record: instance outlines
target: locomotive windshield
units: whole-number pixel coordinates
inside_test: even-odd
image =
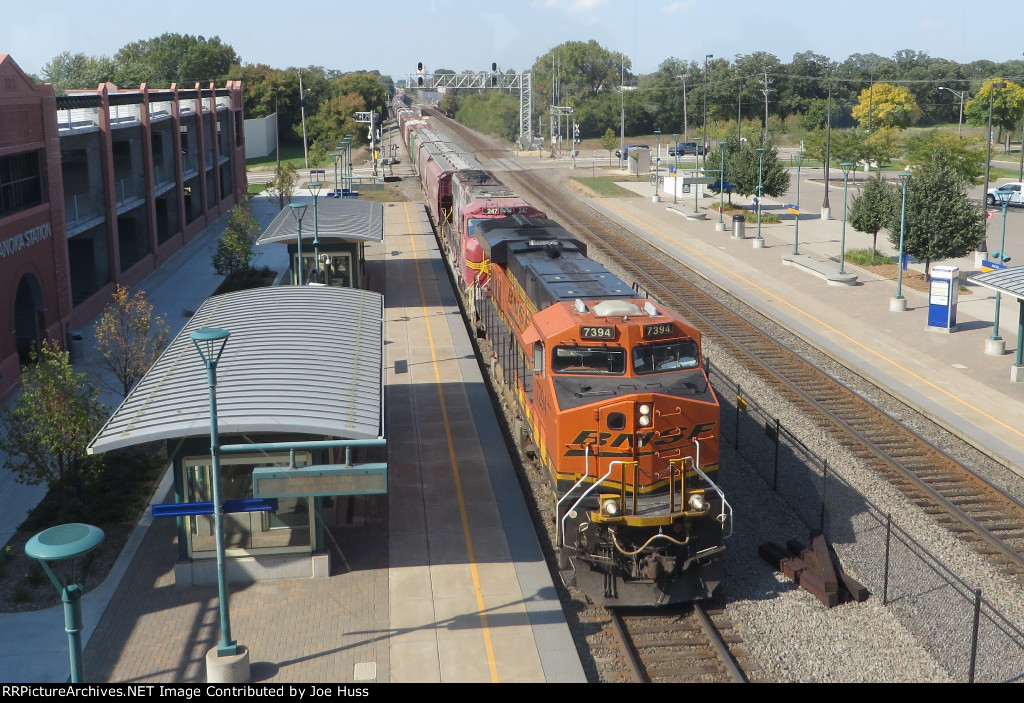
[[[626,366],[626,354],[624,349],[620,347],[592,346],[555,346],[552,368],[554,372],[570,374],[624,374]]]
[[[632,351],[633,368],[636,373],[643,374],[675,370],[695,368],[699,365],[697,344],[692,340],[684,339],[637,345]]]

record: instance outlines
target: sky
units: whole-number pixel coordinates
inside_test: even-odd
[[[853,53],[874,53],[888,58],[903,48],[962,63],[983,59],[999,62],[1022,58],[1021,34],[977,13],[969,17],[970,5],[962,0],[934,0],[928,3],[880,1],[785,0],[778,2],[739,0],[509,0],[500,3],[483,0],[394,0],[379,3],[326,0],[316,3],[285,3],[278,0],[250,0],[238,3],[209,0],[174,0],[168,6],[160,2],[114,3],[118,10],[98,11],[104,5],[58,0],[0,0],[0,54],[8,53],[26,73],[38,75],[45,63],[64,51],[111,57],[124,45],[168,32],[213,37],[231,45],[244,63],[263,63],[275,68],[318,66],[343,72],[373,68],[398,80],[415,73],[418,61],[428,70],[489,71],[493,61],[503,70],[528,71],[536,59],[561,42],[594,40],[609,51],[626,53],[635,73],[651,73],[666,57],[703,62],[705,54],[732,60],[737,56],[766,50],[787,64],[796,53],[811,51],[841,62]]]

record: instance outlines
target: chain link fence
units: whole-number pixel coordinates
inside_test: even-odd
[[[958,573],[849,483],[836,469],[809,447],[812,437],[801,437],[744,392],[741,386],[708,362],[708,368],[722,407],[721,436],[734,447],[736,454],[775,491],[811,530],[820,530],[841,555],[843,566],[890,609],[954,680],[969,682],[1006,682],[1024,679],[1024,632],[983,598],[982,591],[971,585],[969,575]]]

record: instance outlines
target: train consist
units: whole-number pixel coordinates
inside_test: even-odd
[[[653,300],[639,297],[630,285],[587,256],[586,245],[517,194],[431,125],[433,121],[413,109],[398,107],[398,126],[422,185],[444,249],[478,331],[490,344],[495,377],[515,399],[520,442],[548,471],[556,509],[556,544],[560,567],[594,603],[609,606],[656,606],[709,598],[723,579],[722,553],[732,529],[732,510],[715,481],[719,466],[719,402],[703,367],[700,332],[680,315]]]

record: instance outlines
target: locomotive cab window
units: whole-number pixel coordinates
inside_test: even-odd
[[[554,349],[552,364],[552,370],[557,373],[576,374],[621,374],[625,372],[626,357],[625,350],[620,347],[559,346]]]
[[[697,344],[692,340],[674,340],[648,344],[637,345],[632,351],[633,368],[636,373],[643,374],[695,368],[699,365]]]

